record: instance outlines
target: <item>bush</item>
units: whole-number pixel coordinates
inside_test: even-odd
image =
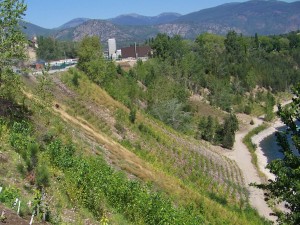
[[[36,173],[36,183],[38,187],[45,187],[49,186],[49,174],[47,166],[44,164],[43,164],[38,167],[37,166]]]
[[[79,72],[76,70],[71,71],[73,72],[73,75],[71,80],[73,85],[77,87],[79,86],[79,77],[80,79]]]
[[[136,109],[135,108],[131,108],[130,110],[129,119],[131,123],[135,123],[136,117]]]
[[[252,106],[248,105],[246,105],[244,109],[244,113],[248,115],[250,115],[252,111]]]
[[[17,169],[18,171],[22,176],[24,178],[26,174],[26,171],[24,165],[22,163],[18,163],[17,165]]]
[[[16,198],[19,197],[20,193],[18,189],[17,188],[9,187],[4,187],[0,195],[0,202],[6,204],[6,205],[11,207]]]
[[[125,135],[126,134],[126,130],[123,125],[119,122],[116,122],[114,126],[120,135]]]
[[[179,205],[175,207],[167,197],[161,193],[151,190],[148,186],[144,185],[137,181],[127,179],[125,174],[120,172],[116,172],[101,158],[85,158],[68,154],[64,154],[64,158],[57,155],[62,153],[65,149],[69,148],[69,145],[63,145],[59,140],[50,144],[50,155],[55,156],[55,160],[51,162],[60,169],[64,171],[66,175],[66,189],[67,193],[76,204],[80,204],[90,210],[98,219],[102,218],[104,214],[103,209],[103,201],[112,206],[116,211],[123,214],[126,218],[134,224],[198,224],[203,222],[202,215],[196,209],[189,211]],[[64,166],[65,161],[74,161],[68,168]]]

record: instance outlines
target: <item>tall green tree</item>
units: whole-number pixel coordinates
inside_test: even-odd
[[[239,63],[243,61],[244,56],[243,42],[243,38],[239,36],[238,35],[235,31],[229,31],[224,42],[226,50],[227,56],[229,63]]]
[[[166,34],[158,34],[154,40],[151,44],[151,46],[154,50],[154,56],[162,59],[163,60],[167,59],[170,55],[170,51],[171,47],[170,42],[170,37]]]
[[[239,128],[238,123],[237,117],[233,114],[230,114],[226,119],[225,117],[223,132],[223,138],[222,143],[223,147],[230,149],[232,149],[233,146],[235,141],[235,133],[238,129]]]
[[[205,73],[209,74],[220,75],[224,75],[223,66],[224,62],[223,64],[224,59],[222,56],[224,55],[225,49],[224,42],[224,38],[220,36],[213,34],[205,33],[198,36],[195,41],[197,45],[198,55],[199,53],[200,59],[205,69]]]
[[[85,72],[89,77],[90,79],[99,84],[101,84],[103,81],[105,77],[105,67],[106,67],[103,55],[99,37],[94,36],[92,37],[85,37],[80,43],[78,49],[78,55],[79,59],[78,64],[78,68]]]
[[[25,58],[25,54],[26,40],[23,34],[20,30],[19,23],[23,16],[26,9],[26,5],[22,1],[18,0],[0,0],[0,98],[11,99],[15,96],[15,92],[19,90],[18,85],[20,84],[18,75],[14,72],[12,67],[17,64],[18,61]]]
[[[285,132],[279,132],[276,134],[277,138],[277,142],[280,147],[284,157],[273,161],[266,166],[276,176],[275,180],[271,180],[266,184],[254,184],[259,188],[267,191],[267,195],[277,203],[284,203],[287,210],[283,211],[276,211],[275,213],[278,218],[279,224],[287,224],[296,225],[300,224],[300,156],[295,154],[292,149],[295,148],[300,155],[300,131],[299,127],[300,115],[300,83],[293,90],[295,96],[296,96],[290,106],[283,108],[279,106],[278,114],[282,121],[286,124],[287,128]],[[288,136],[291,136],[292,147],[288,140]]]

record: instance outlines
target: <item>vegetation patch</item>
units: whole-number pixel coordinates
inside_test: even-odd
[[[251,161],[255,167],[259,170],[257,162],[257,154],[256,156],[255,151],[257,146],[252,142],[252,137],[258,134],[262,131],[266,129],[269,126],[265,123],[257,127],[252,130],[243,138],[243,142],[247,147],[251,154],[252,159]]]

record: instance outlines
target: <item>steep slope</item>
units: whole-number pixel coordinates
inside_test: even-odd
[[[124,34],[119,27],[109,22],[101,20],[90,20],[80,25],[73,29],[69,29],[61,31],[57,33],[56,37],[60,39],[65,38],[66,34],[71,36],[74,41],[78,41],[82,39],[83,37],[88,36],[97,36],[101,37],[101,41],[106,41],[110,38],[115,37],[119,37],[120,40],[127,39],[131,37],[127,34]]]
[[[2,213],[4,210],[5,214],[4,214],[6,218],[3,223],[0,220],[0,224],[21,225],[28,225],[30,221],[31,218],[23,218],[17,215],[17,213],[10,209],[0,204],[0,212]],[[43,223],[35,221],[34,224],[38,225],[45,224],[47,223]]]
[[[79,86],[73,86],[72,81],[72,76],[76,71],[72,70],[66,73],[53,75],[52,99],[45,111],[44,110],[34,113],[36,126],[38,131],[47,134],[51,133],[53,137],[65,138],[68,142],[72,141],[79,147],[77,155],[86,155],[95,158],[101,155],[110,166],[116,170],[124,172],[130,180],[137,180],[152,184],[154,190],[162,191],[172,201],[176,208],[187,207],[192,217],[200,216],[198,222],[204,219],[205,223],[218,224],[222,223],[239,224],[265,224],[264,220],[260,219],[255,212],[248,208],[247,201],[247,194],[244,189],[243,179],[240,171],[234,162],[222,156],[218,150],[213,150],[207,143],[198,141],[180,134],[161,123],[142,113],[138,113],[134,124],[128,120],[129,111],[125,106],[114,100],[98,86],[90,82],[84,74],[80,74]],[[55,190],[59,188],[61,195],[66,192],[71,200],[69,204],[73,204],[74,193],[83,197],[81,192],[73,188],[72,184],[73,174],[67,181],[68,175],[54,167],[53,186],[46,189],[53,196],[57,196]],[[36,93],[30,94],[36,87],[36,79],[30,76],[24,80],[27,84],[26,93],[31,110],[42,109],[36,105],[45,104]],[[110,200],[102,197],[103,206],[110,214],[109,219],[117,224],[115,215],[116,211],[111,209],[116,205],[106,206]],[[68,204],[60,202],[61,198],[55,198],[51,205],[52,211],[57,205]],[[78,199],[77,207],[84,206]],[[38,139],[43,139],[48,136],[44,134]],[[123,216],[130,220],[123,211]],[[63,222],[67,219],[63,215]],[[78,186],[79,190],[85,187]],[[49,156],[43,153],[45,158]]]
[[[55,36],[59,39],[71,39],[75,41],[79,41],[86,36],[96,36],[100,37],[103,44],[106,44],[109,38],[116,38],[118,43],[121,47],[124,43],[128,44],[137,41],[143,41],[149,38],[154,36],[157,32],[157,31],[150,27],[146,26],[122,26],[116,25],[111,22],[103,20],[90,20],[74,28],[62,30],[57,32]]]

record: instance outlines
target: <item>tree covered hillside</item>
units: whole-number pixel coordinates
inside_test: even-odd
[[[139,108],[177,130],[231,149],[234,142],[234,136],[237,126],[226,126],[228,117],[233,119],[230,123],[234,123],[234,113],[243,113],[257,115],[266,114],[266,120],[270,120],[274,117],[273,112],[273,107],[276,103],[274,96],[280,92],[289,91],[291,85],[299,81],[300,77],[299,64],[300,35],[295,32],[286,35],[274,36],[263,36],[245,37],[232,31],[224,37],[206,33],[198,36],[194,42],[183,40],[180,36],[170,37],[164,34],[159,34],[156,38],[146,41],[153,48],[153,56],[146,62],[138,61],[134,68],[126,71],[112,63],[103,61],[100,48],[91,48],[100,42],[95,39],[87,38],[82,41],[77,54],[81,60],[78,66],[95,82],[106,90],[112,96],[133,110]],[[195,106],[195,102],[191,101],[192,96],[200,96],[203,102],[208,102],[213,107],[226,111],[229,115],[207,117],[208,115],[199,114],[199,110]],[[89,59],[85,55],[95,55]]]

